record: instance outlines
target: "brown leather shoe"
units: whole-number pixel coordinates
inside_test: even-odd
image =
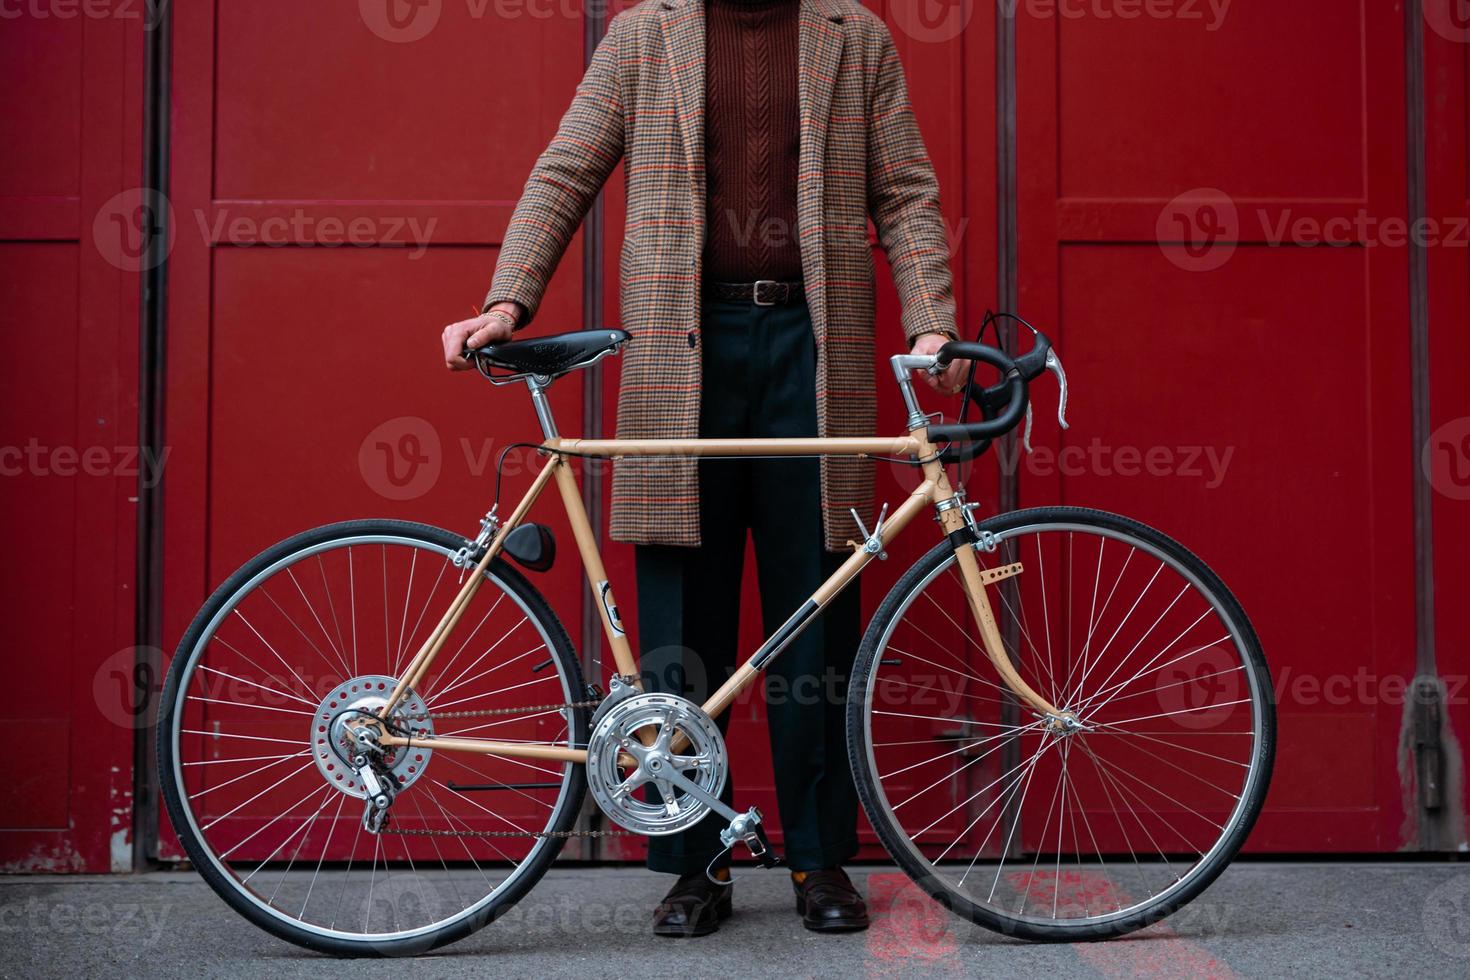
[[[655,910],[653,920],[654,935],[675,938],[688,938],[708,935],[717,931],[719,921],[729,918],[733,911],[730,884],[720,886],[712,883],[703,871],[684,875],[679,878]]]
[[[823,932],[837,932],[858,931],[868,928],[869,920],[865,903],[845,872],[840,867],[807,872],[800,884],[793,879],[798,913],[802,915],[803,925],[809,930]]]

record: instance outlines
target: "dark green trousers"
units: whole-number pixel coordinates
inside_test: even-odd
[[[701,547],[639,546],[636,553],[641,664],[647,689],[678,693],[702,703],[752,651],[738,651],[742,569],[748,533],[754,540],[764,634],[769,635],[800,607],[847,556],[824,552],[819,464],[815,459],[703,460],[700,465]],[[813,870],[839,864],[855,855],[857,802],[846,750],[845,707],[848,673],[860,639],[858,591],[851,585],[787,649],[767,671],[766,703],[785,856],[792,870]],[[707,301],[695,343],[702,344],[703,372],[700,435],[706,438],[814,437],[818,434],[815,395],[815,339],[806,306],[761,307],[741,302]],[[723,850],[717,835],[727,821],[713,814],[681,835],[651,838],[647,866],[656,871],[683,874],[706,868]],[[742,811],[752,804],[733,792],[733,772],[723,798]],[[728,711],[719,720],[727,731]]]

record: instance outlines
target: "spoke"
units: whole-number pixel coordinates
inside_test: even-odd
[[[902,657],[911,658],[927,664],[941,670],[946,670],[1001,692],[1008,690],[996,683],[969,672],[942,665],[918,655],[899,648],[890,644],[887,649],[892,652]]]
[[[442,580],[446,570],[452,566],[448,559],[445,559],[441,565],[438,575],[425,598],[424,603],[414,625],[408,634],[408,647],[413,649],[413,641]]]
[[[965,743],[959,747],[897,770],[879,775],[879,781],[885,780],[923,766],[972,749],[987,742],[1011,737],[1042,723],[1038,721],[1014,732],[1005,732],[976,740],[964,739]],[[963,766],[941,778],[941,782],[945,779],[952,778],[966,767]]]
[[[340,665],[345,674],[347,670],[345,657],[341,650],[334,644],[331,635],[327,630],[324,623],[317,613],[314,605],[307,596],[299,581],[294,574],[294,569],[288,567],[285,571],[304,602],[327,642],[327,646],[332,650],[337,659],[334,669]],[[266,591],[262,584],[260,590],[292,624],[301,633],[300,627],[293,618],[287,615],[278,603]],[[319,649],[308,638],[307,642],[320,654]],[[323,660],[327,659],[323,653]],[[306,638],[305,632],[301,635]]]
[[[288,753],[277,755],[204,760],[179,763],[184,767],[233,763],[277,760],[293,758],[310,754],[310,749],[292,753]]]
[[[349,616],[351,627],[353,667],[353,675],[357,676],[360,672],[358,665],[358,650],[355,593],[355,573],[352,555],[352,548],[349,544],[347,551],[347,560],[349,576]]]
[[[1170,767],[1193,778],[1237,802],[1243,794],[1234,793],[1214,783],[1195,772],[1185,768],[1170,760],[1164,758],[1156,753],[1133,742],[1124,741],[1116,744],[1122,744],[1137,750]]]
[[[972,694],[957,690],[940,692],[946,695],[952,695],[997,704],[1006,704],[1007,702],[1001,699]],[[890,677],[879,678],[880,682],[896,684],[916,690],[927,691],[931,689],[896,678]]]
[[[1246,769],[1250,768],[1249,764],[1230,759],[1187,746],[1175,744],[1164,739],[1153,737],[1151,733],[1144,733],[1119,729],[1115,731],[1092,731],[1088,735],[1107,734],[1139,737],[1177,750],[1187,752]],[[1111,727],[1104,724],[1103,729]],[[1188,733],[1192,734],[1209,734],[1207,733]]]
[[[1011,826],[1005,843],[1001,850],[1001,859],[997,866],[996,874],[986,901],[993,903],[995,892],[1015,835],[1022,822],[1025,799],[1029,793],[1029,789],[1040,760],[1048,748],[1056,742],[1046,740],[1033,759],[1025,780],[1016,809],[1017,818]]]
[[[290,693],[255,682],[212,668],[201,663],[197,665],[199,670],[225,677],[232,681],[257,688],[280,697],[296,701],[315,710],[317,704],[306,699]]]
[[[1230,636],[1227,634],[1219,639],[1192,649],[1162,664],[1142,670],[1132,677],[1110,687],[1100,688],[1093,696],[1094,700],[1097,696],[1119,691],[1143,676],[1163,670],[1188,658],[1230,640]]]
[[[1094,754],[1094,758],[1117,774],[1123,775],[1145,787],[1182,809],[1210,824],[1222,832],[1225,830],[1224,826],[1207,817],[1134,774],[1131,771]],[[1155,809],[1150,808],[1152,812],[1162,820],[1162,815]],[[1197,850],[1197,846],[1190,843],[1191,848]],[[1202,858],[1204,852],[1197,852]],[[1180,837],[1189,843],[1188,838]]]
[[[249,798],[203,826],[201,830],[205,832],[214,826],[283,784],[313,766],[312,762],[308,761],[275,782],[267,786]],[[190,796],[191,802],[198,797]]]
[[[217,631],[215,635],[210,638],[209,644],[217,643],[222,646],[257,670],[269,680],[284,684],[284,680],[273,673],[264,669],[252,659],[220,636]],[[315,707],[317,701],[295,695],[287,694],[286,696],[293,697],[305,704]],[[314,692],[301,681],[306,694],[314,696]],[[211,669],[199,663],[200,669]],[[267,687],[266,690],[275,690]],[[283,690],[282,694],[286,694]]]
[[[299,747],[303,741],[299,739],[286,739],[221,732],[181,729],[179,734],[189,734],[205,736],[211,738],[229,738],[285,744]]]
[[[1167,874],[1174,876],[1177,881],[1180,876],[1174,873],[1173,864],[1137,812],[1129,801],[1129,796],[1137,799],[1140,805],[1147,806],[1137,794],[1122,785],[1104,764],[1102,759],[1090,750],[1084,741],[1082,747],[1094,764],[1095,771],[1102,777],[1105,790],[1108,785],[1117,790],[1120,798],[1162,860]],[[1162,822],[1193,851],[1193,845],[1173,825],[1150,807],[1150,812]],[[1142,867],[1135,854],[1134,858],[1141,883],[1148,889],[1147,880]],[[1132,848],[1129,842],[1130,853]]]
[[[1097,611],[1095,619],[1090,616],[1090,624],[1088,633],[1084,641],[1082,672],[1075,690],[1071,688],[1071,673],[1068,678],[1068,690],[1064,697],[1069,700],[1080,693],[1082,684],[1091,668],[1089,655],[1093,638],[1097,629],[1101,625],[1113,598],[1119,587],[1137,549],[1130,548],[1101,609]],[[1103,545],[1099,545],[1098,577],[1101,573]],[[1095,580],[1093,605],[1096,606],[1097,581]],[[1099,535],[1101,541],[1105,543],[1107,537]]]
[[[482,693],[475,694],[452,701],[446,702],[435,699],[430,711],[441,711],[451,707],[473,701],[540,683],[560,680],[559,674],[547,674],[528,681]],[[490,668],[483,673],[445,690],[438,697],[442,698],[453,689],[480,679],[499,668],[546,649],[545,644],[541,644],[510,661]]]
[[[1159,576],[1167,566],[1162,560],[1159,565],[1109,638],[1078,682],[1078,693],[1083,689],[1091,672],[1102,659],[1113,642],[1126,625],[1139,605],[1151,590]]]
[[[321,553],[317,553],[316,557],[334,628],[338,644],[343,653],[343,666],[346,667],[346,644],[341,631],[333,597],[326,575]]]
[[[186,700],[199,702],[232,706],[297,715],[313,716],[315,712],[289,708],[283,708],[245,702],[241,702],[207,697],[199,695],[187,695]]]
[[[309,749],[295,754],[282,756],[267,765],[231,778],[223,782],[208,787],[195,794],[188,796],[191,801],[196,801],[204,796],[217,790],[233,784],[239,781],[267,771],[291,759],[310,755]]]
[[[393,659],[390,673],[396,676],[399,672],[399,664],[404,652],[404,645],[408,611],[416,569],[418,550],[412,549],[410,573],[405,594],[396,655]]]
[[[935,716],[887,711],[873,709],[871,714],[878,715],[909,718],[983,727],[1009,729],[1016,732],[1022,731],[1029,727],[1032,722],[1024,726],[1017,726],[1008,724],[974,721],[962,718]]]
[[[1041,745],[1033,755],[1018,763],[1005,773],[997,777],[988,784],[958,803],[921,830],[910,836],[911,840],[916,840],[939,823],[961,808],[967,806],[984,793],[1016,772],[1033,764],[1051,743],[1044,740]],[[936,863],[941,860],[978,821],[981,817],[977,817],[936,860]],[[981,816],[990,809],[988,805]]]
[[[513,625],[506,632],[471,663],[464,668],[457,676],[442,689],[435,692],[435,699],[440,698],[461,685],[464,675],[479,665],[485,658],[503,643],[524,623],[529,622],[529,617],[524,617]],[[498,666],[505,666],[515,662],[521,657],[505,662]],[[521,655],[526,656],[533,650]]]
[[[529,794],[520,789],[504,783],[472,767],[456,756],[446,754],[444,757],[461,768],[471,773],[479,780],[484,780],[506,789],[548,810],[554,810],[555,806]],[[566,774],[547,770],[539,770],[559,777]]]
[[[221,861],[227,860],[229,856],[245,844],[289,814],[299,805],[312,797],[318,790],[315,786],[311,791],[282,812],[225,852],[219,855]]]
[[[1040,588],[1043,606],[1045,636],[1047,649],[1047,661],[1048,675],[1050,680],[1053,700],[1057,700],[1058,694],[1054,677],[1051,635],[1048,604],[1046,594],[1046,580],[1044,562],[1044,547],[1041,541],[1040,532],[1036,532],[1033,536],[1036,542]]]
[[[456,791],[445,784],[434,779],[434,783],[458,798],[462,799],[489,815],[507,824],[522,833],[530,833],[524,828],[500,814],[490,810],[464,794]]]
[[[1064,781],[1059,779],[1054,787],[1053,795],[1046,808],[1046,819],[1037,840],[1037,846],[1032,868],[1028,876],[1022,880],[1026,883],[1021,889],[1021,901],[1016,914],[1024,914],[1025,905],[1031,890],[1035,884],[1036,874],[1051,821],[1053,809],[1058,801]],[[1019,808],[1017,824],[1024,818]],[[1060,851],[1058,851],[1058,863],[1060,858]]]
[[[246,884],[267,864],[272,860],[297,836],[314,824],[316,818],[329,803],[334,787],[328,786],[322,792],[321,802],[316,811],[300,827],[293,831],[253,870],[241,880],[241,885]]]
[[[1213,612],[1213,608],[1207,605],[1206,610],[1194,621],[1150,659],[1144,666],[1144,670],[1150,667],[1160,659],[1191,631],[1202,622]],[[1114,675],[1127,662],[1152,631],[1154,627],[1150,627],[1149,632],[1122,658],[1118,662],[1114,669]],[[1096,703],[1099,695],[1095,695],[1086,701],[1080,710],[1086,710]],[[1109,697],[1097,706],[1099,710],[1111,700],[1113,696]],[[1189,589],[1187,585],[1176,598],[1175,602]],[[1112,674],[1104,682],[1105,687],[1112,678]],[[1160,618],[1167,614],[1170,609],[1166,609]],[[1134,674],[1135,679],[1139,673]],[[1171,603],[1170,608],[1175,604]],[[1126,683],[1131,683],[1131,679]]]
[[[1199,706],[1121,720],[1111,720],[1104,723],[1114,727],[1134,722],[1194,713],[1194,712],[1212,710],[1240,704],[1248,703],[1252,700],[1248,697],[1232,701],[1215,704]]]
[[[1098,710],[1107,704],[1139,697],[1145,696],[1151,693],[1156,694],[1160,692],[1201,682],[1216,677],[1245,670],[1243,664],[1206,674],[1187,678],[1181,681],[1157,686],[1151,690],[1140,691],[1130,694],[1111,697]],[[1123,684],[1131,683],[1132,679]]]
[[[339,802],[331,822],[326,839],[323,844],[322,851],[308,885],[307,892],[303,900],[301,909],[297,916],[299,920],[305,921],[306,910],[314,890],[336,829],[339,824],[341,813],[346,801],[349,797],[345,794],[339,794]]]
[[[439,672],[425,683],[425,690],[422,695],[427,700],[430,696],[434,682],[437,678],[445,675],[463,650],[467,648],[470,643],[478,633],[480,629],[499,607],[507,594],[502,591],[453,654],[448,657],[440,667]],[[455,679],[463,675],[462,671]]]
[[[293,676],[305,691],[310,692],[314,689],[306,683],[275,649],[255,628],[245,617],[237,605],[233,612],[260,641]],[[217,631],[214,639],[218,639]]]

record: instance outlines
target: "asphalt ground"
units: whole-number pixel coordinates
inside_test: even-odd
[[[1037,946],[994,934],[951,916],[917,892],[891,867],[853,868],[853,878],[869,898],[874,923],[866,933],[819,936],[800,926],[786,873],[744,870],[735,887],[736,914],[714,936],[693,940],[656,939],[648,931],[649,913],[670,880],[636,868],[567,866],[553,870],[518,906],[486,928],[454,945],[420,958],[351,965],[293,947],[256,928],[229,908],[192,872],[162,872],[131,876],[0,877],[0,977],[321,977],[360,967],[372,975],[443,977],[799,977],[987,976],[1026,977],[1470,977],[1470,863],[1260,863],[1240,862],[1230,868],[1199,900],[1153,928],[1107,943]]]

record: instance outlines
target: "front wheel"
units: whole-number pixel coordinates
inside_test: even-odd
[[[905,574],[885,599],[867,630],[854,667],[848,702],[848,734],[852,768],[869,821],[892,856],[925,891],[956,913],[994,930],[1032,940],[1075,941],[1111,938],[1151,924],[1199,895],[1240,850],[1265,799],[1274,754],[1275,714],[1269,674],[1257,638],[1238,603],[1211,569],[1172,539],[1135,521],[1097,511],[1057,507],[1009,513],[984,522],[996,549],[975,551],[983,569],[1023,562],[1023,574],[987,589],[1013,665],[1032,688],[1082,722],[1077,730],[1055,731],[1001,684],[980,642],[949,543],[932,549]]]
[[[452,562],[464,539],[439,529],[396,521],[357,521],[314,529],[284,541],[246,563],[210,597],[185,636],[168,674],[159,729],[160,778],[169,815],[185,851],[207,883],[246,918],[276,935],[311,949],[341,955],[413,955],[460,938],[507,910],[542,876],[572,828],[586,788],[582,765],[476,754],[419,744],[382,753],[371,768],[374,780],[393,782],[386,824],[367,826],[369,789],[354,759],[350,722],[382,707],[468,574]],[[567,748],[586,745],[586,693],[576,656],[563,627],[535,589],[513,569],[495,560],[431,670],[390,717],[397,729],[428,737],[462,736]]]

